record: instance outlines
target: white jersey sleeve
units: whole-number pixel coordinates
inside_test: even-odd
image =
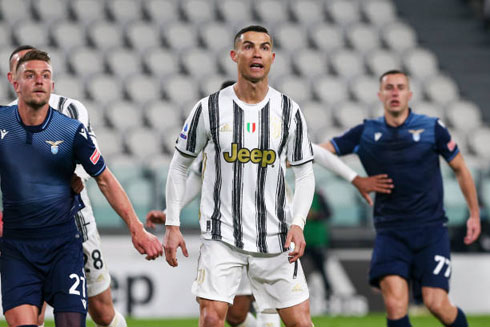
[[[293,109],[289,135],[287,146],[287,158],[292,166],[300,165],[309,161],[313,161],[313,152],[311,143],[308,136],[306,121],[300,109],[297,104],[293,102]]]
[[[204,107],[203,103],[205,100],[203,99],[196,104],[184,124],[184,126],[177,139],[176,149],[183,154],[192,157],[197,157],[207,143],[209,134],[206,130],[206,126],[205,116],[203,112]]]

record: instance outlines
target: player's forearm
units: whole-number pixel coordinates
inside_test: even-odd
[[[459,185],[467,203],[470,213],[470,217],[479,217],[480,215],[478,201],[476,188],[473,180],[470,170],[465,166],[460,169],[455,171],[456,177],[458,181]]]
[[[315,180],[311,161],[302,165],[293,167],[293,171],[295,176],[295,188],[293,200],[293,219],[292,224],[297,225],[302,229],[303,229],[306,222],[306,218],[310,209],[314,194],[315,186]]]
[[[480,217],[479,208],[476,189],[471,173],[467,166],[465,161],[461,153],[458,153],[449,164],[453,170],[455,174],[459,184],[461,190],[464,196],[468,206],[470,213],[471,217]]]
[[[109,169],[107,167],[104,172],[96,178],[96,180],[101,191],[111,206],[127,225],[131,233],[132,234],[136,233],[138,229],[142,229],[143,225],[139,220],[129,199],[126,193],[118,181]]]
[[[183,156],[177,151],[176,151],[171,161],[168,173],[166,188],[166,225],[180,226],[180,212],[184,204],[186,189],[187,171],[194,158]]]
[[[319,145],[313,144],[314,159],[316,163],[340,176],[349,182],[352,182],[357,175],[357,173],[345,164],[339,157],[335,155],[324,147]]]

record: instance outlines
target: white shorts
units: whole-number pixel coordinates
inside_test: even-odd
[[[198,297],[213,300],[225,302],[232,304],[234,298],[238,291],[243,269],[246,268],[252,291],[260,311],[273,308],[278,309],[290,307],[303,302],[309,298],[309,293],[305,277],[300,263],[289,263],[287,252],[272,255],[246,252],[220,241],[208,240],[203,239],[200,251],[197,276],[192,286],[192,293]]]
[[[244,268],[243,266],[242,271],[240,282],[236,295],[252,295],[252,291],[250,282],[247,274],[247,270],[245,266]]]
[[[105,291],[110,287],[111,279],[107,266],[102,253],[101,246],[100,237],[97,231],[97,229],[88,235],[88,240],[83,243],[83,249],[85,265],[84,264],[87,284],[87,291],[88,297],[93,297]]]

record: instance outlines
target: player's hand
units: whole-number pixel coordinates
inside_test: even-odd
[[[463,242],[467,245],[468,245],[474,242],[479,237],[481,230],[480,219],[481,218],[477,217],[470,216],[466,223],[467,227],[467,232]]]
[[[73,174],[71,180],[71,187],[73,191],[77,194],[80,194],[84,187],[82,179],[77,175],[75,174]]]
[[[134,246],[138,251],[138,252],[142,254],[146,254],[146,260],[153,260],[158,257],[163,255],[163,249],[162,245],[156,236],[153,235],[144,230],[141,224],[141,227],[136,233],[132,234],[132,241]]]
[[[165,232],[163,244],[165,252],[166,261],[170,266],[174,267],[178,266],[178,262],[176,256],[178,247],[181,247],[183,255],[188,258],[188,253],[184,239],[180,231],[179,226],[166,226],[166,230]]]
[[[155,224],[165,224],[166,220],[166,213],[163,211],[157,210],[153,210],[149,212],[148,212],[146,216],[146,220],[145,225],[146,227],[154,229],[156,226]]]
[[[304,240],[303,230],[299,226],[295,225],[291,225],[286,238],[285,245],[284,243],[285,248],[290,248],[291,242],[295,245],[293,250],[289,254],[289,261],[290,263],[294,262],[303,256],[306,245],[305,238]]]
[[[374,204],[369,194],[371,192],[390,194],[394,187],[392,179],[386,174],[373,175],[375,176],[364,177],[356,176],[352,182],[352,183],[358,190],[361,195],[367,202],[371,206]]]

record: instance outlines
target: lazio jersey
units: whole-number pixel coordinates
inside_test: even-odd
[[[460,152],[445,126],[436,118],[415,114],[410,110],[409,116],[401,126],[395,127],[389,126],[383,117],[371,120],[367,120],[331,141],[339,155],[354,153],[358,155],[368,175],[373,175],[385,173],[393,180],[394,188],[391,194],[376,193],[374,212],[374,222],[376,229],[413,227],[447,222],[443,205],[443,186],[439,158],[440,154],[448,163]]]
[[[238,99],[232,85],[199,101],[186,121],[182,131],[178,137],[176,149],[183,154],[195,157],[203,151],[202,175],[203,179],[200,208],[200,222],[203,238],[223,241],[245,251],[263,253],[279,253],[285,251],[284,244],[292,214],[291,204],[286,195],[286,159],[293,165],[300,165],[313,160],[313,154],[304,118],[297,104],[287,97],[271,87],[262,102],[255,104],[247,104]]]
[[[28,126],[24,125],[19,115],[17,106],[0,107],[0,175],[4,213],[4,237],[40,237],[49,237],[70,231],[76,231],[73,216],[81,207],[79,199],[73,195],[71,188],[71,179],[77,163],[82,164],[85,170],[92,176],[98,176],[105,168],[104,161],[91,139],[85,126],[81,123],[62,114],[50,107],[45,120],[40,126]]]

